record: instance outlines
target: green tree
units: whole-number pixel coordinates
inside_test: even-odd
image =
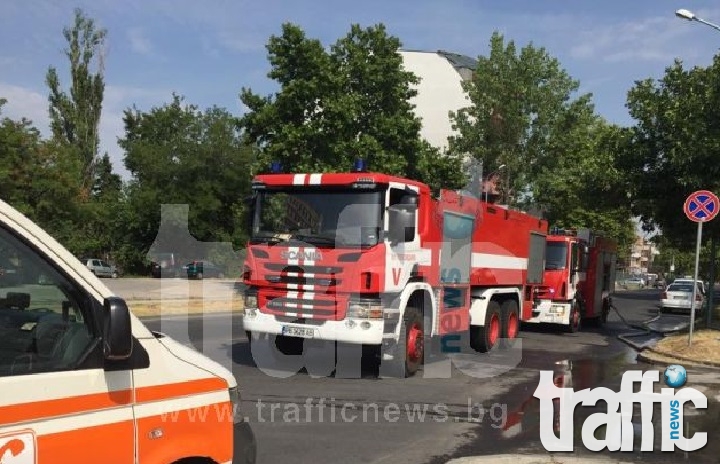
[[[616,239],[621,250],[625,251],[634,239],[635,231],[629,194],[630,187],[624,166],[627,161],[630,134],[628,129],[609,124],[586,110],[580,114],[587,119],[586,123],[576,124],[568,129],[567,139],[555,148],[556,157],[547,161],[543,170],[536,174],[533,194],[536,201],[544,206],[547,218],[551,225],[566,228],[588,228],[602,232]]]
[[[627,133],[620,128],[608,124],[596,114],[590,94],[578,95],[579,82],[571,77],[545,48],[529,44],[521,48],[496,31],[491,37],[489,55],[479,57],[472,79],[464,83],[471,105],[450,115],[458,134],[450,138],[450,151],[458,155],[468,154],[483,162],[484,173],[499,173],[510,204],[527,208],[531,206],[544,210],[552,225],[563,227],[587,227],[605,232],[624,245],[632,239],[627,179],[623,166],[627,152]]]
[[[188,204],[190,233],[200,242],[231,242],[236,246],[243,246],[246,239],[243,219],[245,213],[243,199],[250,193],[250,169],[255,153],[245,142],[237,126],[237,119],[225,109],[213,107],[201,112],[196,105],[186,104],[181,96],[174,95],[171,103],[143,112],[136,109],[128,109],[124,114],[125,136],[119,143],[125,151],[124,164],[134,178],[128,187],[126,217],[127,235],[125,241],[134,246],[136,252],[133,259],[136,264],[142,260],[156,239],[160,225],[161,204]]]
[[[590,104],[588,95],[573,98],[579,87],[579,82],[571,78],[556,58],[551,57],[545,49],[529,44],[519,49],[513,40],[506,42],[500,33],[494,32],[490,40],[490,53],[486,56],[479,56],[477,66],[472,79],[463,83],[472,106],[451,113],[451,118],[459,135],[450,138],[450,150],[455,153],[472,155],[483,162],[485,173],[493,172],[504,164],[510,174],[513,190],[523,192],[532,187],[537,175],[555,155],[554,150],[561,145],[567,131],[577,124],[575,118],[583,119],[587,123],[586,114]]]
[[[93,187],[99,143],[99,128],[105,84],[104,79],[104,43],[107,33],[105,29],[97,29],[94,20],[86,16],[79,8],[74,13],[74,24],[63,29],[63,35],[69,46],[64,52],[69,61],[71,81],[69,91],[62,90],[56,67],[49,67],[46,77],[46,82],[50,90],[49,107],[53,137],[57,143],[71,147],[80,159],[82,168],[82,197],[88,198]]]
[[[49,231],[72,250],[77,249],[78,241],[75,226],[78,213],[76,199],[79,182],[77,160],[64,149],[51,142],[42,140],[38,129],[27,118],[16,121],[6,117],[0,120],[0,197],[14,207]],[[5,100],[0,98],[0,114]]]
[[[415,75],[403,70],[399,39],[389,35],[382,24],[364,29],[353,24],[348,34],[326,50],[318,40],[308,38],[298,26],[284,23],[281,36],[270,37],[267,47],[271,69],[268,76],[279,84],[280,90],[274,95],[265,97],[254,94],[250,89],[243,88],[240,97],[249,110],[241,120],[241,124],[251,141],[261,149],[258,162],[263,166],[276,159],[295,172],[348,171],[356,157],[367,160],[372,170],[393,174],[409,176],[426,182],[437,188],[443,179],[445,188],[460,187],[463,181],[458,157],[442,157],[420,137],[421,121],[414,114],[410,99],[417,94],[413,87],[419,80]]]
[[[686,69],[679,60],[666,69],[664,76],[660,80],[648,79],[637,82],[629,92],[627,105],[636,123],[633,129],[633,149],[634,159],[633,180],[636,211],[641,217],[648,231],[659,227],[666,238],[678,247],[688,247],[695,242],[696,225],[683,215],[683,202],[692,191],[703,189],[720,192],[720,165],[717,161],[720,157],[720,56],[716,56],[710,66]],[[704,237],[718,237],[720,229],[717,219],[704,225]]]

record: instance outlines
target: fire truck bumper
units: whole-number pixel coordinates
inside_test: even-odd
[[[382,319],[375,319],[347,318],[341,321],[326,321],[309,324],[297,323],[289,323],[278,321],[274,315],[265,314],[255,309],[247,311],[243,317],[243,324],[244,330],[256,333],[263,333],[319,340],[336,341],[344,343],[357,344],[379,345],[382,343],[385,324]]]
[[[532,318],[524,322],[533,323],[544,323],[563,324],[568,325],[570,322],[570,313],[571,307],[570,303],[553,302],[549,300],[543,300],[532,310]]]

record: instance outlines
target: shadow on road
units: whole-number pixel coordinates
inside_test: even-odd
[[[613,299],[636,300],[659,301],[661,294],[661,290],[655,289],[643,289],[645,290],[640,290],[617,292],[611,295]]]
[[[272,358],[267,358],[262,352],[268,353],[264,350],[254,356],[249,339],[232,344],[229,349],[233,362],[237,364],[254,368],[280,371],[293,372],[298,375],[318,377],[336,377],[336,371],[334,367],[339,356],[337,346],[333,351],[330,345],[323,347],[321,352],[314,348],[312,353],[306,353],[299,355],[284,355],[278,351],[272,354]],[[379,374],[376,354],[370,350],[362,352],[360,363],[360,369],[349,373],[350,378],[377,379]]]

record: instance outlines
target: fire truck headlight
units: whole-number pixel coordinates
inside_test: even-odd
[[[258,301],[257,294],[255,293],[246,293],[244,296],[244,307],[246,310],[256,308],[258,307]]]
[[[348,304],[347,317],[365,319],[383,319],[383,308],[380,299],[360,299],[358,300],[351,300]]]
[[[560,305],[551,305],[549,312],[554,314],[563,315],[564,313],[564,307]]]

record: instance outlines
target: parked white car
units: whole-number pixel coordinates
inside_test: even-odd
[[[691,278],[677,278],[679,279],[675,279],[673,283],[683,283],[691,285],[693,281],[693,279]],[[706,293],[705,283],[701,280],[697,280],[698,287],[701,293],[702,292],[704,296]]]
[[[661,311],[668,310],[683,310],[690,311],[693,294],[693,281],[675,281],[666,288],[662,294],[661,305]],[[696,294],[696,302],[695,306],[696,310],[703,307],[705,296],[701,289],[699,283]]]

